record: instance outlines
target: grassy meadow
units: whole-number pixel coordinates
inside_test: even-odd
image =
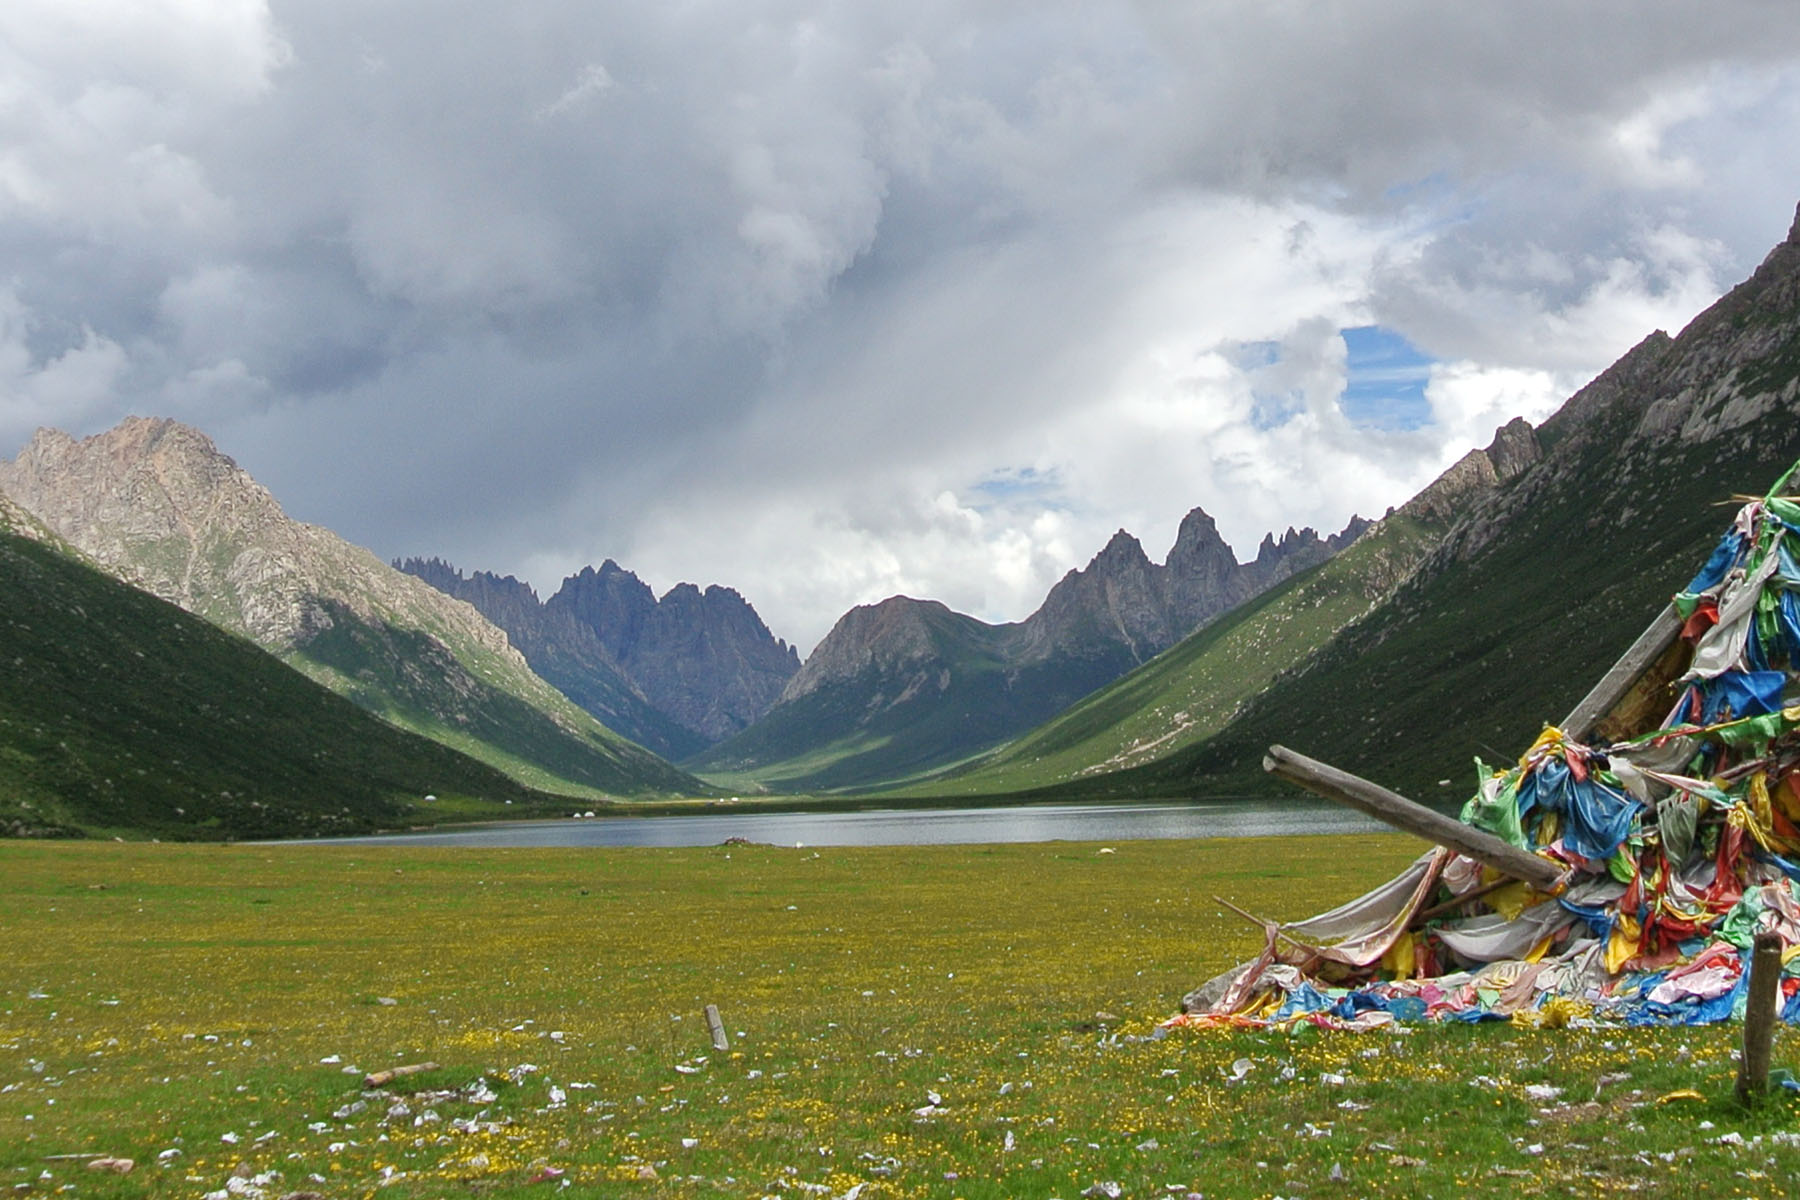
[[[0,844],[0,1186],[14,1194],[94,1197],[261,1196],[951,1197],[1461,1195],[1792,1195],[1800,1178],[1800,1106],[1783,1093],[1748,1111],[1730,1098],[1736,1030],[1555,1030],[1460,1026],[1368,1035],[1191,1032],[1149,1037],[1190,987],[1255,951],[1259,931],[1211,901],[1215,893],[1278,919],[1309,915],[1392,875],[1420,846],[1396,835],[1255,840],[816,850],[746,846],[670,850],[488,851],[302,845]],[[363,1072],[428,1061],[440,1067],[367,1092]],[[720,1006],[732,1046],[714,1052],[702,1013]],[[78,1155],[131,1157],[129,1175],[91,1169]],[[1792,1064],[1793,1035],[1782,1032],[1775,1060]]]

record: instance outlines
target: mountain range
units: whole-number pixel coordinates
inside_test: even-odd
[[[1020,622],[995,626],[953,611],[938,602],[898,596],[852,610],[840,619],[789,683],[767,715],[743,732],[686,762],[690,769],[715,780],[785,791],[862,789],[938,770],[1016,736],[1167,649],[1195,629],[1288,577],[1322,563],[1354,541],[1370,523],[1355,517],[1341,533],[1323,539],[1311,528],[1265,538],[1254,560],[1240,564],[1208,515],[1198,507],[1186,515],[1165,564],[1152,563],[1137,538],[1120,530],[1085,567],[1065,574],[1036,612]]]
[[[1750,277],[1692,320],[1675,338],[1657,330],[1570,399],[1534,432],[1543,456],[1460,517],[1392,595],[1244,703],[1236,717],[1211,737],[1140,766],[1032,790],[1039,797],[1245,794],[1286,791],[1259,769],[1264,748],[1275,741],[1423,799],[1467,795],[1472,755],[1505,762],[1530,743],[1543,725],[1561,719],[1704,562],[1744,495],[1759,495],[1800,456],[1800,218]]]
[[[533,588],[515,578],[479,571],[467,576],[439,559],[409,558],[393,565],[449,595],[466,601],[504,631],[535,671],[607,726],[669,759],[685,758],[744,729],[768,710],[801,665],[796,649],[773,636],[752,607],[732,588],[681,583],[658,599],[648,585],[610,559],[567,578],[549,600],[540,602]]]
[[[1086,779],[1150,762],[1203,740],[1224,728],[1254,696],[1392,594],[1461,517],[1479,510],[1499,488],[1537,460],[1541,452],[1530,423],[1517,418],[1499,430],[1488,448],[1471,451],[1413,498],[1371,525],[1347,548],[1319,567],[1297,574],[1222,617],[1136,671],[1082,699],[1023,736],[952,771],[915,784],[911,790],[934,794],[979,795],[1010,792]]]
[[[13,461],[0,460],[0,490],[88,559],[124,581],[250,640],[309,676],[395,724],[472,755],[529,785],[585,794],[697,791],[701,784],[600,723],[532,672],[505,634],[470,607],[391,567],[328,530],[289,519],[272,496],[200,432],[168,419],[129,418],[109,432],[79,440],[57,430],[40,430]]]
[[[1330,537],[1293,529],[1239,564],[1203,511],[1190,512],[1164,564],[1122,532],[1022,622],[991,626],[931,601],[897,597],[848,612],[803,665],[732,590],[679,585],[661,598],[614,562],[574,575],[546,602],[519,581],[418,559],[397,570],[325,530],[288,520],[272,497],[198,432],[168,420],[132,419],[92,439],[43,430],[0,474],[0,834],[112,833],[218,837],[370,829],[434,816],[556,811],[563,795],[707,793],[708,786],[608,727],[593,714],[660,743],[718,784],[1034,800],[1276,794],[1259,761],[1276,741],[1431,801],[1460,798],[1471,754],[1509,757],[1569,708],[1705,558],[1741,493],[1756,494],[1800,455],[1800,214],[1755,273],[1674,336],[1653,333],[1536,428],[1515,420],[1406,504]]]

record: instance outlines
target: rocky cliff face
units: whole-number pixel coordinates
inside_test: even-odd
[[[507,632],[535,670],[611,728],[671,758],[681,759],[741,730],[768,709],[800,664],[794,648],[773,636],[749,604],[734,589],[680,584],[659,600],[646,584],[611,560],[570,577],[550,600],[541,603],[533,590],[516,579],[479,572],[467,577],[439,560],[410,559],[395,565],[451,595],[467,601]]]
[[[1152,563],[1136,538],[1121,529],[1084,570],[1072,570],[1051,590],[1044,603],[1019,627],[1020,654],[1027,662],[1060,654],[1086,657],[1101,655],[1124,664],[1116,675],[1153,657],[1213,619],[1251,599],[1290,576],[1326,561],[1360,535],[1370,523],[1355,516],[1342,532],[1322,539],[1313,529],[1288,529],[1279,540],[1266,534],[1254,559],[1241,564],[1204,509],[1195,508],[1185,516],[1165,565]]]
[[[272,496],[201,433],[168,419],[129,418],[109,432],[79,441],[57,430],[40,430],[15,461],[0,461],[0,488],[88,557],[124,580],[248,638],[395,722],[448,741],[511,770],[542,771],[535,779],[632,790],[692,783],[652,756],[609,733],[532,672],[502,631],[470,607],[391,567],[327,530],[290,520]],[[428,650],[434,665],[424,671],[408,656]]]
[[[739,732],[767,711],[800,667],[797,650],[771,633],[752,607],[735,589],[714,585],[701,589],[690,583],[678,584],[658,600],[641,580],[608,559],[598,571],[589,568],[569,578],[545,604],[546,611],[565,613],[592,630],[651,704],[711,744]]]

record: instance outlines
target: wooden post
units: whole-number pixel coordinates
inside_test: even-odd
[[[440,1069],[436,1062],[424,1062],[415,1064],[404,1065],[389,1069],[369,1073],[364,1077],[364,1088],[374,1088],[382,1086],[396,1079],[427,1071]]]
[[[1557,891],[1565,874],[1558,864],[1513,846],[1499,838],[1430,809],[1364,779],[1276,745],[1270,747],[1263,764],[1265,770],[1334,801],[1344,803],[1397,828],[1446,847],[1545,892]]]
[[[726,1051],[730,1047],[718,1007],[709,1003],[705,1008],[705,1016],[711,1033],[713,1048],[717,1051]]]
[[[1775,932],[1758,933],[1755,939],[1744,1021],[1743,1044],[1735,1093],[1741,1102],[1748,1103],[1767,1092],[1781,963],[1782,940]]]
[[[1416,927],[1435,917],[1472,903],[1516,882],[1510,878],[1499,878],[1471,889],[1439,904],[1424,909],[1414,914],[1411,924]]]
[[[1593,730],[1626,696],[1637,682],[1675,641],[1683,625],[1672,604],[1665,606],[1626,652],[1564,719],[1558,727],[1570,740],[1585,741]]]

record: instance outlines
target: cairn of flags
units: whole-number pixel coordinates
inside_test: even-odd
[[[1664,666],[1674,703],[1654,729],[1609,741],[1595,735],[1599,714],[1546,728],[1513,766],[1494,771],[1477,760],[1478,787],[1457,821],[1419,810],[1452,830],[1423,833],[1440,843],[1389,884],[1319,916],[1285,926],[1266,921],[1263,953],[1190,993],[1171,1025],[1265,1027],[1305,1023],[1334,1028],[1370,1028],[1399,1020],[1507,1020],[1532,1027],[1615,1021],[1633,1025],[1699,1024],[1742,1017],[1755,935],[1775,932],[1783,944],[1776,1012],[1786,1022],[1800,1019],[1800,697],[1788,700],[1800,672],[1800,499],[1783,495],[1799,462],[1764,497],[1744,503],[1706,564],[1641,641]],[[1463,852],[1459,831],[1493,852]]]

